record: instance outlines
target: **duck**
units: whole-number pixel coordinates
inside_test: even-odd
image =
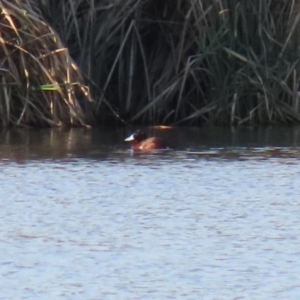
[[[166,149],[166,145],[164,141],[161,139],[157,137],[151,137],[147,138],[147,136],[143,131],[139,130],[137,130],[123,141],[133,144],[132,145],[132,149],[135,151],[141,151],[145,152],[160,149]]]

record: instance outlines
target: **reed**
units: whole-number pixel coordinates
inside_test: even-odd
[[[71,55],[79,65],[90,82],[91,91],[97,103],[98,119],[104,122],[118,118],[141,124],[180,124],[197,125],[207,122],[218,124],[257,124],[279,122],[299,122],[299,37],[300,1],[262,0],[245,1],[235,0],[210,1],[206,0],[175,0],[171,1],[151,0],[101,0],[88,2],[83,0],[65,1],[36,1],[43,16],[55,27],[63,41],[69,47]]]
[[[39,126],[83,126],[86,122],[84,109],[90,99],[88,88],[83,84],[83,80],[78,68],[69,55],[68,50],[62,43],[58,36],[49,25],[44,22],[36,8],[29,1],[5,0],[0,2],[1,15],[0,20],[0,53],[1,61],[0,76],[1,80],[0,91],[0,104],[1,126],[6,127],[12,125]]]

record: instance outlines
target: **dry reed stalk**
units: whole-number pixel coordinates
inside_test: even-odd
[[[83,103],[91,100],[88,89],[83,83],[83,79],[77,67],[70,57],[68,51],[63,45],[57,35],[50,26],[45,23],[32,7],[29,1],[7,1],[1,0],[0,5],[1,14],[0,21],[0,38],[1,68],[6,71],[0,72],[1,80],[0,96],[2,100],[0,106],[2,126],[17,125],[48,126],[84,126],[86,122],[82,108],[79,101]]]

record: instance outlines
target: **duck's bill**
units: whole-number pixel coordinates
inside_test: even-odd
[[[128,142],[133,141],[134,141],[134,134],[130,135],[132,136],[127,137],[124,141]]]

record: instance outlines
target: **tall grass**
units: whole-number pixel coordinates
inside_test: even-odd
[[[28,1],[9,0],[11,1],[0,1],[0,76],[1,80],[0,93],[0,118],[1,126],[6,127],[12,125],[55,126],[72,126],[85,124],[84,103],[90,100],[89,92],[83,81],[79,71],[57,34],[41,18],[34,6]]]
[[[195,125],[207,122],[218,124],[255,124],[279,122],[299,122],[299,41],[300,1],[264,0],[241,1],[237,0],[175,0],[171,1],[153,0],[107,0],[89,1],[79,0],[67,1],[35,0],[42,14],[57,31],[88,80],[97,105],[98,118],[103,122],[122,118],[133,123],[146,124],[184,124]]]

